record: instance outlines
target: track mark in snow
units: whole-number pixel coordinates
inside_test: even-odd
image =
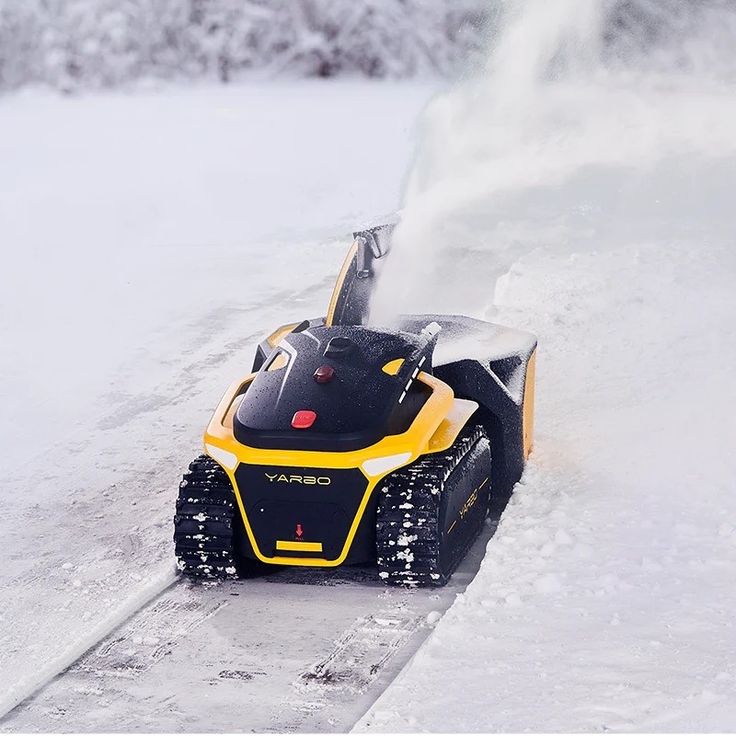
[[[219,673],[218,678],[221,680],[236,680],[246,682],[251,680],[257,677],[266,676],[266,672],[260,671],[234,670],[224,670]]]
[[[174,584],[177,578],[177,574],[173,566],[167,566],[167,570],[154,577],[137,591],[136,595],[130,597],[92,628],[88,631],[87,635],[74,642],[69,648],[51,660],[33,676],[20,680],[10,687],[0,701],[0,721],[17,706],[40,690],[53,679],[72,665],[85,653],[114,631],[123,623],[163,592]]]
[[[293,696],[283,703],[283,713],[291,711],[292,717],[284,720],[283,716],[273,727],[288,732],[304,730],[305,720],[314,720],[316,715],[322,710],[337,702],[343,702],[347,696],[354,700],[367,693],[382,674],[393,657],[406,646],[413,635],[425,624],[426,616],[417,616],[408,612],[403,593],[393,606],[382,608],[374,614],[360,617],[338,638],[332,650],[300,674],[292,684]]]
[[[202,597],[180,601],[168,594],[152,605],[146,618],[137,617],[121,628],[117,636],[110,637],[69,669],[69,674],[88,674],[93,680],[107,677],[132,678],[147,670],[156,662],[171,653],[179,640],[227,605],[227,601]],[[161,632],[166,632],[166,636],[161,637]]]
[[[211,731],[348,731],[411,657],[444,611],[474,575],[493,527],[489,525],[447,587],[436,591],[387,589],[378,581],[376,568],[343,568],[332,571],[282,570],[263,577],[217,585],[178,584],[155,599],[41,691],[15,710],[2,724],[4,730],[19,732],[42,730],[201,732],[203,722]]]
[[[393,612],[361,617],[341,636],[332,652],[315,664],[302,674],[299,682],[294,684],[297,691],[307,692],[323,688],[346,690],[353,692],[364,692],[395,652],[400,649],[420,624],[420,619],[413,617],[403,617]]]

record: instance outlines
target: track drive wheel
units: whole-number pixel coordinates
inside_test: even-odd
[[[237,507],[234,491],[227,475],[220,465],[206,455],[201,455],[191,463],[181,482],[174,520],[174,537],[178,569],[187,577],[202,580],[218,580],[235,579],[253,574],[259,563],[243,557],[238,550],[238,536],[244,533]]]
[[[377,560],[380,577],[388,584],[416,587],[445,585],[453,572],[479,534],[486,516],[490,491],[491,463],[490,444],[483,427],[473,425],[465,428],[447,451],[424,456],[411,465],[389,475],[380,483],[377,516]]]

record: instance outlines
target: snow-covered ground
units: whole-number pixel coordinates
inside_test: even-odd
[[[417,84],[320,83],[252,85],[73,98],[21,94],[0,99],[0,213],[2,253],[0,276],[0,382],[3,407],[0,428],[3,509],[0,529],[6,554],[0,578],[0,713],[83,652],[93,641],[174,580],[171,520],[179,474],[200,449],[201,432],[228,382],[249,368],[255,344],[277,324],[323,313],[353,227],[395,210],[411,152],[411,127],[432,90]]]
[[[736,727],[736,390],[732,374],[736,359],[736,209],[736,105],[732,82],[687,70],[687,54],[713,53],[692,43],[676,50],[681,66],[655,74],[597,64],[587,34],[596,28],[592,2],[568,0],[555,4],[530,2],[503,38],[484,78],[433,103],[397,238],[405,259],[425,263],[425,280],[404,293],[409,307],[420,307],[442,287],[443,308],[467,312],[533,331],[539,336],[536,439],[533,457],[490,543],[480,571],[406,669],[358,724],[357,731],[733,731]],[[567,72],[550,81],[546,63],[573,49]]]
[[[379,580],[375,567],[346,568],[324,571],[286,569],[262,577],[214,586],[194,586],[182,581],[170,587],[81,657],[63,674],[14,711],[2,722],[3,729],[16,732],[45,731],[264,732],[348,731],[408,661],[447,608],[475,575],[493,527],[489,525],[446,587],[436,592],[389,589]]]
[[[497,320],[534,330],[539,334],[537,435],[534,456],[489,546],[478,575],[440,623],[410,665],[358,725],[357,731],[733,731],[736,726],[736,632],[733,620],[736,603],[736,397],[732,374],[736,359],[735,309],[736,257],[732,246],[736,219],[730,214],[732,232],[720,238],[707,226],[665,240],[637,233],[616,244],[596,232],[595,244],[573,237],[565,247],[541,248],[518,260],[506,277]]]
[[[59,99],[30,93],[0,98],[0,214],[3,266],[0,270],[0,364],[4,404],[0,432],[3,474],[28,462],[60,435],[86,435],[85,418],[112,413],[99,405],[101,393],[118,402],[155,386],[170,370],[191,334],[173,325],[197,321],[204,331],[225,317],[208,315],[211,309],[256,308],[271,299],[277,307],[287,293],[330,280],[352,227],[396,209],[411,147],[409,135],[417,113],[429,95],[429,88],[413,85],[327,83],[271,84]],[[253,319],[240,331],[269,329]],[[341,237],[341,247],[324,248]],[[132,380],[120,374],[123,363]]]

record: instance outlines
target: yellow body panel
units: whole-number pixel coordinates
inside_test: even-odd
[[[478,407],[477,402],[455,398],[452,406],[446,417],[442,421],[430,440],[428,452],[433,453],[440,452],[450,448],[456,439],[458,435]]]
[[[277,540],[276,545],[276,550],[289,551],[322,552],[323,546],[321,542],[311,542],[289,541]]]
[[[383,366],[382,370],[389,375],[397,375],[402,366],[405,362],[403,358],[399,358],[391,361],[387,363]]]
[[[265,369],[269,371],[274,371],[279,370],[287,366],[289,360],[289,356],[283,349],[279,349],[279,351],[275,357],[268,365],[269,366]]]
[[[344,282],[349,269],[358,249],[358,245],[354,242],[347,255],[343,264],[331,296],[325,320],[325,326],[333,326],[334,313],[336,308],[339,295],[343,287]]]
[[[364,461],[382,457],[406,454],[404,465],[408,465],[425,453],[439,451],[430,447],[441,447],[453,431],[448,424],[444,427],[440,438],[432,445],[433,438],[445,419],[456,409],[455,418],[449,423],[453,427],[458,426],[460,408],[456,408],[454,394],[449,385],[424,372],[418,374],[417,379],[429,387],[432,392],[409,429],[404,433],[385,437],[372,446],[358,450],[343,452],[327,452],[254,448],[238,443],[233,434],[234,404],[257,374],[252,374],[232,384],[221,400],[205,432],[204,442],[234,455],[239,463],[288,467],[339,468],[359,468],[369,481],[340,555],[334,560],[319,558],[293,558],[281,556],[267,557],[259,549],[249,522],[234,474],[237,465],[231,469],[223,466],[233,487],[246,531],[254,552],[260,561],[273,564],[334,567],[344,563],[374,488],[384,475],[370,476],[360,467]]]
[[[282,339],[288,334],[292,332],[293,330],[300,323],[292,323],[280,327],[266,338],[270,346],[274,347],[279,344]]]

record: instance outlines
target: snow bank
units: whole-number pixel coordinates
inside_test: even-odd
[[[438,625],[425,646],[355,728],[359,731],[730,731],[735,728],[736,644],[732,614],[736,604],[736,458],[736,399],[731,372],[736,356],[733,235],[736,225],[732,194],[736,186],[736,109],[731,81],[722,72],[734,58],[720,59],[706,76],[701,61],[718,49],[733,54],[736,45],[703,47],[699,40],[734,29],[734,11],[721,10],[718,32],[699,15],[692,34],[669,45],[662,39],[656,65],[623,55],[613,60],[599,49],[601,19],[590,2],[525,2],[497,46],[484,77],[433,102],[407,192],[396,266],[406,275],[409,260],[422,275],[397,309],[422,308],[440,294],[444,309],[470,312],[539,334],[536,444],[530,465],[498,527],[478,576]],[[656,3],[634,3],[644,12]]]
[[[736,357],[733,325],[736,260],[729,242],[701,224],[697,241],[683,237],[656,239],[633,237],[626,243],[604,240],[596,253],[585,241],[539,250],[521,259],[510,272],[497,319],[536,331],[540,339],[536,446],[532,461],[500,523],[476,579],[445,616],[422,649],[357,726],[356,731],[512,732],[531,731],[732,731],[736,725],[736,640],[732,615],[736,602],[736,460],[730,450],[736,440],[736,404],[730,373]]]

